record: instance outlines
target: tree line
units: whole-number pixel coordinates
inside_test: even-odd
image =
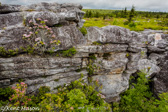
[[[131,9],[132,10],[127,10],[126,6],[123,10],[109,10],[93,9],[84,9],[85,13],[85,16],[83,17],[88,18],[103,18],[103,19],[115,17],[116,18],[123,18],[134,17],[132,16],[136,17],[151,18],[168,18],[168,13],[164,12],[156,12],[148,11],[150,12],[146,11],[135,11],[135,7],[133,5]]]

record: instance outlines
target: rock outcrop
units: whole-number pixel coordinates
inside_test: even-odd
[[[82,27],[84,20],[82,19],[84,14],[81,10],[83,6],[76,4],[69,4],[47,3],[42,3],[38,4],[34,4],[29,6],[11,5],[0,5],[0,47],[6,50],[13,50],[18,49],[18,54],[11,57],[5,57],[2,54],[3,50],[0,51],[0,87],[12,86],[22,79],[28,86],[27,93],[33,93],[37,91],[40,86],[50,86],[53,91],[59,86],[69,83],[80,78],[81,74],[84,74],[84,78],[87,83],[88,77],[92,77],[93,80],[98,80],[99,84],[103,87],[101,90],[102,94],[106,96],[106,101],[111,102],[118,101],[120,93],[124,92],[129,86],[129,76],[140,70],[147,72],[154,80],[154,90],[156,94],[163,92],[168,92],[168,85],[167,81],[168,77],[168,72],[167,68],[168,62],[167,54],[168,50],[168,35],[161,32],[136,32],[117,26],[108,26],[100,28],[96,27],[91,27],[87,28],[87,33],[85,36],[80,32],[79,28]],[[36,55],[29,55],[18,48],[28,45],[22,38],[24,33],[29,32],[29,21],[32,20],[35,24],[37,18],[41,18],[43,20],[47,20],[46,25],[52,28],[53,31],[56,36],[55,39],[61,41],[61,43],[58,50],[66,50],[75,46],[77,53],[72,57],[59,57],[51,55],[42,56]],[[88,76],[88,71],[86,69],[90,63],[95,70],[92,76]]]

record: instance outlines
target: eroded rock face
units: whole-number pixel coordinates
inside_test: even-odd
[[[6,5],[2,4],[1,3],[0,10],[0,14],[2,14],[14,12],[20,12],[21,10],[20,11],[21,6],[19,5],[8,5],[4,4]]]
[[[131,32],[127,29],[121,27],[115,26],[107,26],[105,27],[100,28],[96,27],[91,27],[87,29],[88,32],[87,37],[89,41],[90,43],[91,41],[91,43],[95,41],[98,42],[105,44],[107,43],[120,44],[125,43],[123,44],[130,43],[132,38]]]
[[[23,34],[30,32],[28,28],[30,26],[29,21],[32,20],[35,24],[37,18],[42,18],[40,19],[49,21],[45,24],[51,28],[56,36],[55,39],[61,41],[61,43],[58,47],[58,50],[66,50],[75,46],[77,53],[72,57],[59,57],[51,55],[41,56],[33,55],[29,55],[19,49],[18,54],[12,57],[8,57],[0,56],[0,87],[12,86],[17,83],[18,80],[23,79],[28,86],[27,93],[33,93],[37,91],[40,86],[50,86],[53,91],[58,87],[75,80],[79,79],[82,73],[86,82],[87,82],[88,77],[98,81],[103,88],[100,90],[105,97],[107,102],[114,102],[120,99],[119,95],[129,87],[129,80],[130,76],[140,70],[146,71],[154,80],[154,90],[156,94],[167,91],[168,84],[167,83],[167,57],[166,53],[168,50],[168,35],[160,31],[153,32],[155,31],[134,32],[124,28],[116,26],[108,26],[100,28],[96,27],[91,27],[87,28],[87,34],[85,37],[78,29],[82,27],[84,20],[82,20],[84,13],[81,5],[75,4],[42,3],[27,6],[5,5],[0,6],[0,47],[4,47],[5,50],[14,49],[26,46],[28,43],[22,39]],[[90,77],[86,69],[90,63],[96,69]]]
[[[158,72],[154,78],[154,91],[155,95],[156,95],[160,94],[164,92],[168,92],[168,52],[166,52],[164,58],[161,59],[160,65],[159,65],[161,69],[160,72]]]
[[[81,11],[82,7],[81,5],[75,4],[67,4],[47,3],[41,3],[39,4],[35,4],[27,6],[8,5],[4,5],[0,6],[0,13],[4,13],[0,15],[0,40],[3,40],[0,42],[0,46],[2,46],[8,49],[12,49],[13,50],[17,48],[24,46],[22,45],[26,46],[26,42],[24,42],[22,38],[24,34],[29,32],[29,26],[31,26],[28,21],[32,20],[35,23],[37,23],[37,18],[39,18],[42,20],[49,20],[46,23],[47,26],[52,27],[56,36],[56,39],[58,39],[61,41],[61,45],[60,45],[58,50],[65,50],[73,46],[75,46],[79,44],[83,44],[85,39],[84,38],[82,34],[78,29],[77,27],[82,25],[83,21],[82,19],[85,12]],[[61,27],[57,27],[57,25],[59,26]]]

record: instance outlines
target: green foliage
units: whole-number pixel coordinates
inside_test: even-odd
[[[141,56],[142,58],[145,54],[145,52],[143,51],[141,51]]]
[[[128,53],[127,52],[126,57],[129,57],[131,55]]]
[[[88,110],[92,112],[99,112],[97,111],[104,112],[109,112],[110,110],[110,105],[103,100],[103,95],[94,90],[98,85],[98,83],[96,81],[94,85],[92,85],[92,86],[85,83],[84,84],[84,80],[80,79],[70,83],[69,85],[64,85],[63,87],[59,88],[58,89],[58,93],[54,94],[49,93],[45,94],[45,95],[39,105],[41,110],[41,112],[43,111],[48,112],[52,111],[61,112],[67,112],[65,111],[72,112],[85,112]]]
[[[30,102],[28,106],[30,106],[34,107],[38,105],[42,100],[44,97],[46,93],[50,92],[50,87],[46,86],[41,86],[38,91],[37,95],[33,95],[29,97],[33,100],[32,101],[31,104]]]
[[[86,99],[86,96],[81,89],[75,89],[71,90],[68,94],[67,92],[67,98],[70,99],[66,102],[67,106],[68,104],[72,107],[74,108],[72,109],[78,110],[79,107],[83,107],[88,104],[89,101]]]
[[[135,109],[138,112],[146,111],[149,112],[152,110],[150,109],[157,108],[153,105],[152,105],[154,101],[154,98],[152,97],[152,93],[150,92],[147,78],[145,76],[146,74],[141,72],[137,74],[140,76],[138,77],[136,85],[134,82],[130,87],[130,89],[126,91],[121,100],[120,106],[121,104],[120,111],[124,111],[135,112]]]
[[[80,72],[86,68],[81,68],[74,71],[79,72]]]
[[[97,72],[99,71],[100,67],[93,63],[93,60],[95,59],[89,59],[89,63],[87,65],[86,70],[88,71],[88,75],[89,77],[93,75]]]
[[[0,56],[7,57],[13,56],[17,54],[18,54],[18,49],[13,50],[11,49],[5,50],[5,48],[4,47],[0,47]]]
[[[60,80],[58,79],[53,80],[56,82],[57,82]]]
[[[87,34],[87,31],[85,27],[83,27],[79,29],[84,36]]]
[[[4,101],[8,100],[11,95],[14,94],[13,88],[12,90],[10,87],[5,87],[7,88],[0,88],[0,97],[2,101]]]
[[[83,9],[83,11],[87,12],[86,14],[90,13],[91,11],[92,16],[84,16],[86,21],[84,24],[84,27],[89,27],[94,26],[101,27],[109,25],[115,25],[130,29],[130,30],[137,31],[142,31],[145,29],[162,30],[168,30],[167,18],[166,18],[168,14],[164,12],[151,12],[135,11],[135,9],[133,6],[131,11],[127,11],[127,8],[126,8],[123,10],[109,10],[91,9]],[[99,12],[99,18],[96,17],[96,12]],[[158,19],[156,15],[160,15],[160,17]]]
[[[168,110],[168,93],[163,93],[159,95],[160,100],[156,100],[156,104],[160,106],[157,107],[157,111],[160,112],[167,112]]]
[[[132,22],[132,21],[135,16],[135,7],[133,5],[132,8],[129,14],[129,16],[128,21],[131,22]]]
[[[100,43],[95,41],[95,42],[92,43],[92,45],[103,45]]]
[[[110,56],[112,55],[109,53],[104,53],[103,55],[103,59],[108,59],[109,55]]]
[[[93,60],[96,60],[97,59],[95,55],[96,54],[89,54],[89,58]]]
[[[56,24],[52,27],[62,27],[64,25],[58,24]]]
[[[46,86],[41,86],[38,91],[39,91],[38,94],[39,96],[43,96],[45,93],[50,92],[50,87]]]
[[[154,98],[149,86],[148,82],[150,81],[146,78],[146,74],[142,72],[139,72],[138,74],[139,76],[136,83],[132,83],[127,91],[126,91],[122,94],[120,103],[114,103],[113,106],[113,112],[167,112],[168,110],[167,103],[168,105],[168,95],[167,93],[163,93],[160,97],[161,100],[156,100],[156,98]]]
[[[71,48],[67,50],[61,52],[62,56],[67,57],[71,57],[77,53],[77,51],[74,46],[73,48]]]
[[[23,106],[27,106],[29,102],[30,104],[31,100],[28,96],[26,96],[27,83],[26,85],[24,82],[19,83],[21,84],[16,84],[16,87],[12,87],[13,91],[14,89],[14,94],[9,98],[10,102],[10,106],[14,106],[18,107]]]
[[[42,20],[39,18],[37,18],[35,23],[31,20],[30,19],[29,23],[31,27],[28,28],[31,30],[28,34],[24,34],[23,37],[24,40],[27,41],[27,42],[32,49],[33,47],[33,52],[37,52],[36,53],[41,55],[45,53],[47,51],[56,50],[56,49],[60,43],[60,41],[59,40],[55,40],[55,38],[56,36],[52,30],[52,28],[49,28],[46,24],[46,22],[49,20]]]
[[[23,18],[23,25],[26,26],[26,20],[27,19]]]
[[[130,27],[131,27],[135,28],[136,26],[135,22],[131,22],[127,25]]]

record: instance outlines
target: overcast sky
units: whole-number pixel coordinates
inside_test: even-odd
[[[18,4],[25,5],[34,3],[43,2],[50,2],[67,3],[78,3],[82,5],[85,10],[87,8],[92,9],[124,9],[122,8],[126,7],[130,8],[133,4],[135,6],[136,10],[140,10],[157,11],[164,11],[168,12],[168,0],[0,0],[1,3],[4,4]]]

